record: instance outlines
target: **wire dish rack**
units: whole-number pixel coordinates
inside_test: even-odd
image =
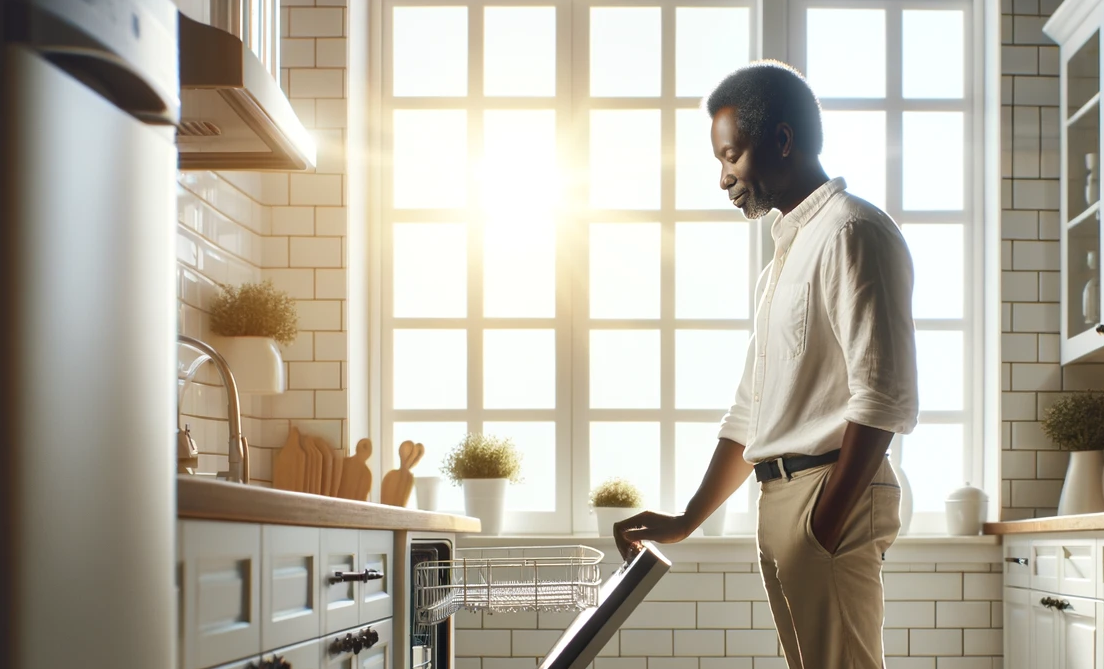
[[[600,563],[604,556],[603,552],[587,546],[555,546],[534,548],[500,548],[458,549],[451,560],[423,562],[415,566],[415,610],[418,624],[437,624],[462,609],[473,612],[502,613],[525,611],[579,611],[597,606],[601,584]]]

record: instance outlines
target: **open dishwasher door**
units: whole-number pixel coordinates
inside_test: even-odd
[[[663,575],[669,571],[671,564],[650,542],[642,542],[642,549],[632,560],[624,565],[602,585],[597,606],[582,611],[565,631],[541,663],[538,669],[584,669],[589,666],[632,612],[644,599]]]

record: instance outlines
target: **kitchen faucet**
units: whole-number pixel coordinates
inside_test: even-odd
[[[228,471],[217,472],[217,478],[249,484],[249,458],[247,441],[241,432],[241,417],[239,396],[235,379],[224,357],[208,344],[199,340],[182,334],[178,334],[178,343],[200,353],[188,369],[179,396],[182,400],[184,392],[198,370],[208,360],[214,364],[225,388],[228,402],[227,413],[229,424]]]

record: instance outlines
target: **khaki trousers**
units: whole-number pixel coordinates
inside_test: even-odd
[[[757,537],[762,575],[773,617],[789,669],[882,669],[884,665],[883,642],[884,600],[881,574],[884,553],[894,541],[900,529],[899,509],[901,490],[887,458],[847,520],[840,545],[834,554],[822,547],[811,532],[811,514],[834,465],[815,467],[760,484]]]

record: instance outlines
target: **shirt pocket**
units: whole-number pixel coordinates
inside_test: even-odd
[[[810,284],[806,283],[780,285],[776,287],[771,309],[771,319],[770,328],[780,345],[780,354],[785,359],[791,360],[801,357],[806,350]]]

